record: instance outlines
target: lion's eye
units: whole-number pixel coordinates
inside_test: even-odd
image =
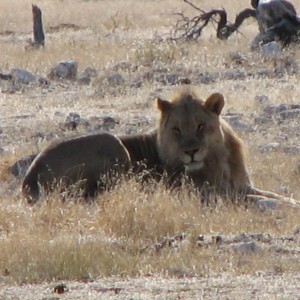
[[[197,128],[197,132],[201,132],[203,129],[205,125],[204,123],[200,124],[199,124]]]
[[[181,134],[181,132],[179,128],[178,127],[174,127],[173,129],[173,133],[174,131],[175,135],[180,136]]]

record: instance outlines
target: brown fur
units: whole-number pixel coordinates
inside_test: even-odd
[[[158,99],[157,104],[161,114],[159,125],[157,130],[149,134],[141,135],[128,135],[117,137],[106,134],[101,134],[76,138],[61,142],[47,149],[36,158],[28,171],[23,183],[23,192],[33,199],[37,199],[39,195],[39,184],[48,190],[54,181],[68,176],[72,184],[83,178],[86,179],[86,193],[92,193],[100,176],[112,169],[119,174],[128,170],[129,164],[131,164],[133,173],[139,174],[144,180],[150,177],[157,180],[167,178],[166,182],[171,185],[177,184],[184,174],[191,179],[196,187],[226,195],[239,194],[250,196],[251,199],[257,199],[257,196],[270,197],[286,201],[286,198],[273,193],[254,188],[251,183],[245,161],[243,143],[228,123],[220,117],[224,104],[223,94],[217,93],[213,94],[205,101],[201,100],[199,93],[195,87],[188,86],[178,91],[169,101]],[[84,176],[78,177],[78,165],[82,166],[83,162],[87,164],[80,169]],[[69,152],[73,146],[76,150],[70,157]],[[123,164],[117,168],[113,167],[117,161]],[[75,168],[76,172],[69,176],[69,170]]]
[[[127,172],[130,167],[130,159],[127,151],[118,138],[106,133],[89,135],[70,138],[58,143],[53,144],[37,156],[32,163],[25,176],[22,187],[23,194],[27,197],[29,202],[35,202],[39,199],[42,189],[46,192],[51,191],[57,184],[67,187],[75,185],[83,191],[84,196],[92,196],[98,191],[104,189],[111,184],[111,180],[117,179],[121,173]]]
[[[196,186],[201,190],[205,187],[218,193],[230,195],[235,194],[239,194],[246,195],[248,199],[255,200],[262,198],[272,198],[295,204],[294,200],[279,195],[274,193],[257,189],[252,185],[246,165],[243,144],[241,140],[227,122],[220,117],[220,114],[224,105],[224,99],[222,94],[217,93],[213,94],[205,101],[201,100],[199,93],[196,88],[188,86],[178,91],[169,101],[158,99],[158,107],[161,112],[161,117],[158,131],[157,142],[160,158],[168,173],[173,173],[180,168],[184,168],[186,173],[193,181]]]
[[[224,99],[222,95],[218,93],[213,94],[205,101],[201,100],[196,88],[186,87],[178,92],[170,101],[158,99],[158,106],[162,113],[158,133],[158,142],[160,155],[168,171],[173,172],[179,168],[185,168],[187,174],[200,189],[205,185],[215,188],[219,192],[225,192],[233,191],[244,192],[251,185],[245,161],[242,142],[237,136],[228,123],[219,116],[224,105]]]

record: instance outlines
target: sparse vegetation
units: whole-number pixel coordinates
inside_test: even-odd
[[[215,28],[207,29],[197,43],[168,44],[164,38],[174,20],[171,12],[187,9],[183,1],[59,1],[41,1],[37,3],[43,12],[46,47],[37,51],[24,51],[25,40],[32,36],[31,1],[5,1],[0,17],[1,31],[12,30],[14,35],[0,34],[1,72],[7,72],[14,67],[24,68],[41,76],[46,76],[53,65],[66,58],[79,61],[79,73],[91,65],[99,72],[90,85],[81,86],[71,81],[51,81],[50,86],[26,85],[11,90],[11,83],[0,81],[0,148],[0,280],[8,286],[0,288],[1,297],[7,295],[10,286],[19,293],[20,284],[73,280],[103,280],[105,286],[121,285],[123,295],[150,298],[160,293],[168,299],[179,297],[196,299],[202,296],[216,300],[221,295],[214,292],[211,282],[228,297],[250,297],[254,287],[258,286],[257,297],[281,294],[292,298],[298,296],[299,276],[299,234],[296,229],[299,224],[299,211],[288,208],[264,212],[248,207],[220,203],[215,206],[202,206],[196,194],[184,190],[178,193],[168,191],[161,185],[151,185],[142,190],[137,178],[101,196],[91,205],[78,203],[72,199],[62,202],[58,194],[53,194],[37,205],[30,207],[20,193],[21,182],[7,171],[7,167],[20,158],[45,148],[54,139],[75,134],[60,126],[70,112],[78,112],[84,121],[76,132],[81,133],[102,128],[102,118],[109,116],[116,121],[110,132],[118,134],[148,131],[155,126],[157,115],[153,103],[156,96],[169,94],[173,89],[170,82],[158,80],[147,75],[157,72],[176,74],[190,78],[193,84],[200,85],[203,91],[203,98],[216,91],[222,91],[226,101],[224,114],[234,116],[249,127],[237,129],[248,147],[248,164],[255,186],[300,198],[299,175],[299,152],[285,152],[279,148],[273,151],[261,152],[259,146],[276,142],[291,149],[299,146],[299,118],[274,120],[262,125],[255,119],[262,116],[266,106],[284,103],[299,103],[299,74],[289,69],[290,65],[296,66],[300,58],[297,46],[286,49],[282,54],[283,60],[263,57],[261,53],[250,52],[250,42],[257,32],[256,22],[248,22],[239,29],[243,34],[233,35],[226,41],[215,40]],[[257,241],[262,250],[246,256],[234,248],[239,236],[245,233],[260,233],[271,236]],[[123,75],[125,82],[115,87],[107,83],[107,76],[114,72]],[[244,4],[234,0],[226,8],[228,14],[233,16],[244,8]],[[77,24],[81,29],[65,29],[51,33],[46,29],[63,23]],[[213,7],[221,7],[223,2],[215,0],[211,3],[200,4],[206,12]],[[151,281],[153,285],[140,293],[141,285],[136,277]],[[129,63],[126,70],[116,68],[122,62]],[[96,300],[100,293],[88,284],[90,288]],[[224,241],[220,245],[214,242],[218,235]],[[133,284],[136,291],[128,290],[126,284]],[[231,78],[238,71],[246,76]],[[36,294],[28,288],[28,299]],[[273,72],[279,63],[282,73]],[[281,292],[280,284],[284,285],[286,295]],[[46,291],[44,284],[41,296]],[[74,296],[70,290],[68,298]]]

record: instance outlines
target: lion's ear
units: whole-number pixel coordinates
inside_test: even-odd
[[[166,112],[170,110],[171,106],[171,103],[169,101],[161,99],[162,98],[158,98],[157,101],[157,105],[158,109],[162,112]]]
[[[223,95],[219,93],[215,93],[213,94],[207,98],[206,103],[205,101],[205,106],[211,111],[217,114],[217,115],[221,115],[220,114],[225,104]]]

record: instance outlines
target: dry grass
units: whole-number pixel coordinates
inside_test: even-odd
[[[256,23],[249,21],[241,30],[244,35],[235,35],[226,42],[216,40],[213,26],[208,27],[199,43],[168,43],[160,38],[168,31],[175,18],[168,13],[181,10],[192,11],[181,1],[41,1],[37,3],[43,10],[46,35],[46,48],[39,51],[24,51],[25,39],[31,36],[31,1],[15,1],[4,2],[1,9],[6,12],[0,16],[0,24],[6,24],[1,30],[14,30],[14,36],[0,36],[1,70],[7,71],[14,67],[20,67],[44,76],[55,63],[63,59],[74,59],[79,61],[79,72],[89,65],[95,67],[100,73],[90,86],[82,87],[72,83],[51,83],[50,88],[31,87],[13,94],[0,93],[1,118],[1,146],[4,150],[0,158],[0,268],[4,282],[25,283],[69,279],[89,279],[101,276],[139,276],[147,274],[162,274],[174,276],[206,276],[213,273],[230,272],[236,274],[255,274],[259,271],[266,272],[276,267],[289,275],[300,271],[295,261],[300,255],[274,255],[265,250],[247,258],[233,251],[219,249],[216,245],[200,248],[196,246],[196,238],[199,234],[232,236],[247,232],[268,233],[275,237],[290,236],[299,222],[299,212],[288,209],[265,213],[252,209],[221,204],[212,208],[201,205],[196,194],[190,194],[185,190],[178,194],[167,191],[160,185],[148,187],[144,193],[137,182],[129,182],[103,195],[92,205],[84,205],[72,200],[62,203],[55,193],[38,205],[30,207],[20,194],[20,182],[7,173],[7,167],[20,157],[42,150],[51,140],[36,137],[36,133],[56,133],[59,137],[70,133],[60,131],[59,126],[69,112],[75,111],[88,120],[111,115],[120,122],[111,132],[122,133],[134,127],[137,132],[144,132],[155,126],[157,117],[152,99],[158,94],[168,95],[173,88],[157,82],[147,82],[139,89],[129,88],[129,81],[155,68],[165,68],[172,73],[181,70],[189,76],[198,73],[232,70],[254,71],[272,67],[274,62],[263,60],[259,54],[249,52],[249,44],[257,29]],[[258,153],[257,145],[274,141],[289,123],[266,126],[265,131],[240,132],[248,147],[249,168],[254,182],[260,187],[300,198],[299,177],[299,155],[288,155],[278,152],[264,154]],[[243,120],[253,125],[253,118],[262,112],[262,107],[255,100],[256,95],[268,95],[270,104],[299,102],[300,89],[297,76],[287,75],[281,78],[247,78],[243,80],[219,80],[208,85],[202,85],[204,98],[214,91],[222,91],[226,99],[225,113],[243,112]],[[126,71],[122,73],[127,79],[124,86],[108,89],[103,78],[112,71],[112,67],[122,61],[127,61],[139,67],[136,73]],[[189,236],[177,247],[166,247],[156,252],[154,245],[167,237],[173,237],[183,232]],[[62,23],[74,23],[82,27],[79,31],[67,30],[50,32],[50,27]],[[236,0],[226,5],[230,20],[243,8],[243,4]],[[245,56],[247,63],[238,66],[230,57],[232,51],[238,51]],[[222,1],[215,0],[211,3],[201,2],[201,7],[206,10],[224,5]],[[299,143],[297,135],[289,132],[286,142],[295,145]],[[284,54],[299,59],[299,50],[291,48]],[[7,84],[2,81],[1,86],[4,91]]]
[[[198,234],[206,236],[217,235],[230,236],[248,232],[266,232],[273,235],[285,236],[291,234],[300,214],[289,210],[269,214],[230,205],[219,205],[213,208],[201,205],[197,194],[177,193],[172,195],[161,186],[156,187],[156,191],[152,193],[144,193],[140,191],[140,185],[136,182],[129,182],[104,195],[94,205],[83,205],[70,200],[63,204],[55,193],[38,205],[31,207],[22,199],[15,200],[2,198],[0,215],[1,241],[0,269],[8,274],[6,282],[16,281],[17,283],[73,279],[90,279],[100,276],[139,276],[147,274],[168,274],[173,276],[194,275],[204,275],[208,272],[230,271],[239,274],[271,270],[275,265],[287,272],[300,271],[293,263],[293,258],[286,256],[274,257],[265,251],[255,255],[255,259],[244,261],[244,256],[229,250],[221,252],[217,245],[199,249],[196,243]],[[168,237],[173,237],[184,232],[188,237],[177,245],[156,250],[155,245]]]

